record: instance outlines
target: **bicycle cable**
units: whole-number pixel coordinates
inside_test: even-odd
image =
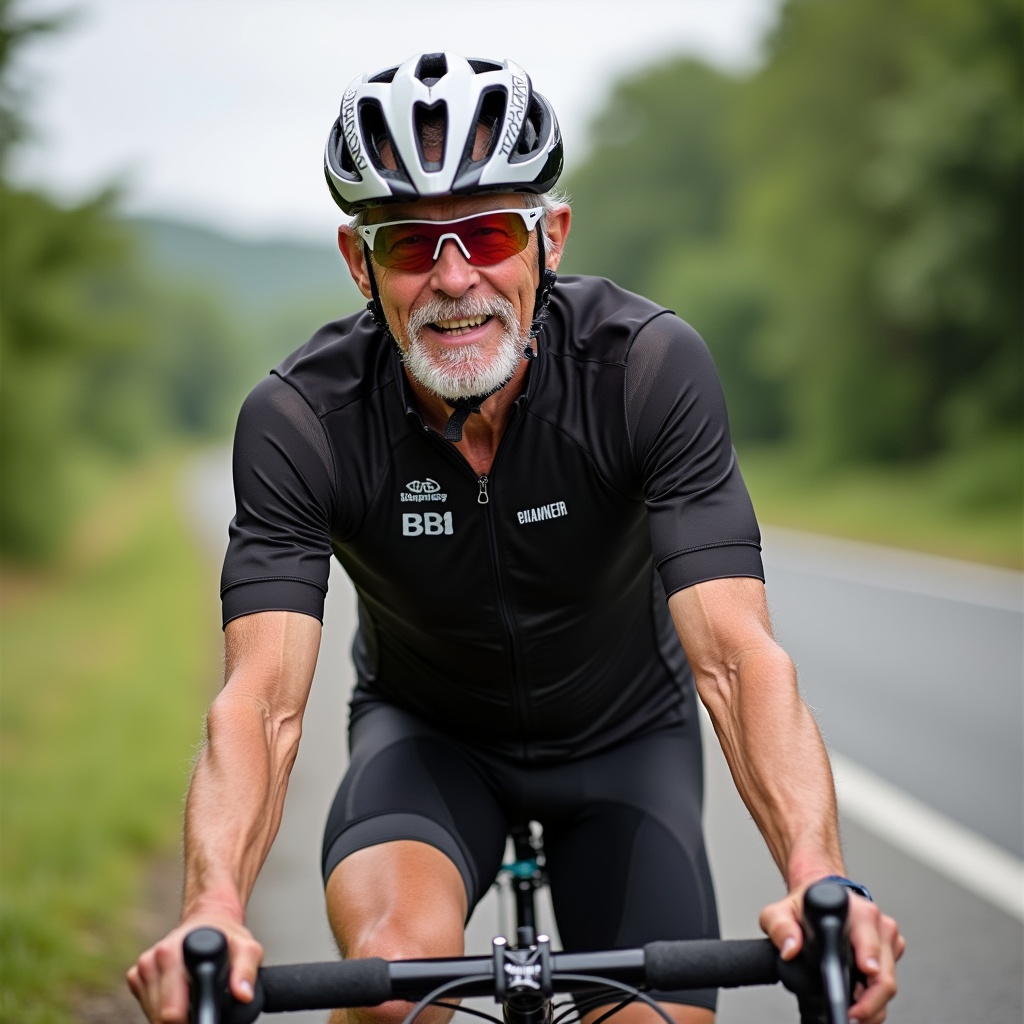
[[[582,1020],[584,1014],[606,1003],[608,998],[600,993],[591,996],[572,999],[566,1002],[557,1004],[553,1009],[561,1011],[553,1015],[551,1024],[562,1024],[566,1021],[573,1022]],[[622,1000],[592,1024],[598,1024],[636,1000],[636,995],[631,995],[626,999]]]
[[[591,985],[597,984],[601,986],[616,989],[627,994],[633,999],[638,999],[655,1011],[666,1024],[674,1024],[673,1020],[658,1003],[636,987],[608,978],[597,976],[559,973],[551,975],[552,981],[571,982],[581,982]]]
[[[461,977],[445,983],[434,989],[418,1002],[404,1019],[402,1024],[412,1024],[423,1010],[444,994],[466,984],[468,977]]]
[[[472,1015],[497,1024],[504,1024],[502,1018],[474,1008],[465,1006],[459,1003],[453,1003],[442,1000],[438,1000],[431,1005],[451,1009],[460,1013]]]

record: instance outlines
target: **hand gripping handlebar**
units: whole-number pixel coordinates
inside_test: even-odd
[[[599,988],[602,978],[664,991],[693,988],[783,984],[798,996],[801,1024],[846,1024],[852,980],[846,931],[847,891],[834,882],[820,882],[808,889],[804,903],[805,949],[795,961],[783,962],[768,939],[653,942],[641,949],[586,953],[552,953],[544,959],[543,989],[561,992],[580,989],[580,975],[588,975]],[[237,1003],[227,991],[227,943],[219,931],[203,928],[189,933],[184,942],[185,962],[192,979],[191,1024],[248,1024],[262,1013],[376,1005],[394,999],[417,1001],[440,985],[458,986],[452,995],[465,996],[495,995],[504,983],[496,956],[423,961],[389,961],[375,959],[265,967],[260,970],[253,1003]]]

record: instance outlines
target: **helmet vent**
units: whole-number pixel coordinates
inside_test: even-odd
[[[421,164],[428,171],[437,171],[442,168],[448,127],[447,106],[443,101],[429,106],[421,103],[414,104],[415,137],[417,142]]]
[[[469,59],[468,62],[474,73],[479,74],[502,70],[502,63],[479,59]]]
[[[394,144],[379,103],[373,100],[363,100],[359,106],[359,115],[363,136],[366,140],[372,162],[378,172],[387,177],[402,169],[400,157]]]
[[[373,83],[383,83],[388,84],[392,83],[395,76],[400,66],[396,66],[382,70],[368,79],[367,81]]]
[[[424,83],[428,88],[432,86],[447,73],[448,69],[447,61],[444,52],[425,54],[420,58],[416,68],[415,77]]]
[[[475,151],[476,145],[476,139],[470,139],[465,157],[467,161],[477,162],[489,159],[498,142],[498,126],[504,122],[506,103],[506,95],[503,89],[494,88],[487,91],[482,97],[477,113],[476,123],[487,131],[487,142],[484,152],[480,153]]]

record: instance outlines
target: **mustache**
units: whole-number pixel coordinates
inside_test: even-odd
[[[464,319],[482,315],[496,317],[501,323],[505,330],[515,333],[519,333],[519,325],[515,310],[511,302],[501,296],[470,296],[455,298],[439,296],[410,314],[408,329],[411,338],[416,339],[424,328],[437,321]]]

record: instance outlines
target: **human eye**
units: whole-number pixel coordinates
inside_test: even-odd
[[[429,239],[426,233],[416,225],[410,225],[385,229],[381,234],[380,241],[384,250],[389,253],[399,254],[414,251],[429,243]]]
[[[492,222],[475,225],[469,233],[469,238],[474,239],[490,239],[507,237],[508,233],[503,226]]]

